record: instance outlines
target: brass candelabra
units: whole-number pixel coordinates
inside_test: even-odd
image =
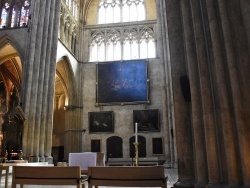
[[[135,146],[135,166],[138,166],[139,164],[139,158],[138,151],[138,147],[140,143],[139,142],[135,142],[133,143]]]

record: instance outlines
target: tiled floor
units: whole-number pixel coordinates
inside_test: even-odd
[[[166,173],[166,174],[168,177],[167,187],[170,188],[171,188],[176,181],[177,181],[178,177],[177,169],[165,169]],[[42,186],[34,185],[25,185],[24,188],[44,188],[42,187],[47,188],[57,188],[61,187],[66,188],[74,188],[77,186],[50,186],[40,185]],[[5,182],[5,172],[4,170],[3,175],[1,178],[1,183],[0,187],[3,188],[4,188]],[[12,182],[11,174],[12,170],[10,167],[10,172],[8,184],[8,188],[11,188],[11,180]],[[107,187],[102,187],[105,188]]]

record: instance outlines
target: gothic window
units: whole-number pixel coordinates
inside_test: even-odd
[[[123,22],[138,21],[145,20],[145,13],[144,0],[100,0],[99,7],[98,23],[101,24],[114,23]]]
[[[20,25],[22,26],[26,26],[28,22],[29,11],[29,7],[30,5],[28,1],[25,1],[24,3],[24,7],[23,5],[21,11],[21,16]]]
[[[94,30],[90,32],[90,36],[89,61],[93,62],[98,61],[111,61],[124,60],[139,59],[156,58],[156,42],[155,37],[154,24],[148,24],[147,21],[139,22],[146,19],[146,13],[145,9],[144,0],[99,0],[98,24],[99,30]],[[109,23],[114,23],[111,25],[105,25]]]
[[[123,59],[126,60],[133,59],[137,59],[139,58],[138,49],[139,49],[138,46],[138,34],[136,30],[132,29],[130,30],[125,31],[124,40],[123,57],[124,55]]]
[[[156,56],[155,47],[156,49],[155,43],[155,39],[153,27],[147,27],[143,26],[140,28],[122,28],[115,30],[110,30],[94,31],[91,36],[90,53],[90,62],[101,61],[108,61],[123,60],[140,59],[155,58]]]
[[[107,35],[106,49],[107,53],[105,54],[107,54],[107,58],[105,59],[110,60],[120,60],[121,58],[121,36],[119,32],[115,31],[110,31]]]
[[[9,3],[4,3],[2,7],[1,22],[1,26],[4,27],[6,26],[7,14],[10,7]]]
[[[140,39],[139,43],[140,47],[140,57],[141,59],[148,58],[152,58],[156,57],[155,48],[156,48],[155,43],[155,39],[153,30],[150,28],[143,28],[141,32],[140,33]]]
[[[30,5],[30,1],[28,0],[18,1],[20,0],[14,0],[10,3],[6,2],[1,5],[0,6],[1,10],[0,11],[1,12],[0,16],[1,16],[0,20],[0,24],[2,28],[9,27],[17,27],[26,26],[28,22],[29,10]]]
[[[90,61],[104,61],[105,59],[105,37],[104,33],[100,32],[97,32],[92,35],[92,42],[90,46]]]

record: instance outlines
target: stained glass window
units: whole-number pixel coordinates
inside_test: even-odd
[[[29,12],[30,2],[29,0],[23,1],[19,2],[21,1],[15,0],[17,1],[13,1],[12,4],[6,3],[2,6],[0,23],[1,27],[1,28],[10,27],[19,27],[26,26],[28,23]],[[9,12],[10,11],[12,12]]]

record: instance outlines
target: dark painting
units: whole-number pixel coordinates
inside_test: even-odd
[[[146,60],[135,60],[131,61],[120,61],[104,63],[97,63],[97,89],[96,104],[99,105],[126,104],[145,103],[149,103],[149,99],[148,90],[149,81],[147,75],[147,64]]]
[[[151,110],[134,110],[133,113],[133,119],[134,125],[135,127],[135,123],[138,123],[138,132],[158,132],[160,131],[159,120],[159,111],[158,109],[155,109]]]
[[[113,117],[113,112],[111,111],[108,111],[104,112],[89,112],[89,133],[107,133],[114,132]]]

